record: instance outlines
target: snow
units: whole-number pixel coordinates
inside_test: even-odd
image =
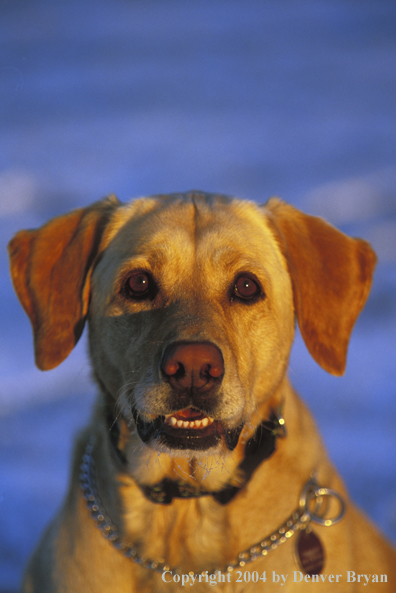
[[[355,499],[396,543],[396,537],[396,183],[396,4],[392,1],[351,3],[344,0],[247,0],[242,3],[237,0],[147,0],[140,2],[101,0],[3,0],[0,10],[0,241],[0,301],[1,313],[0,352],[0,516],[0,592],[16,591],[23,566],[45,525],[60,503],[67,485],[73,436],[87,421],[94,395],[88,367],[85,337],[59,369],[43,374],[34,367],[30,325],[11,288],[5,246],[16,230],[38,226],[53,216],[113,192],[123,201],[135,196],[195,189],[232,194],[262,202],[274,194],[313,214],[324,216],[344,231],[370,240],[380,257],[370,300],[357,324],[351,342],[347,372],[343,378],[330,377],[313,362],[298,335],[290,363],[292,380],[314,413],[332,457]]]

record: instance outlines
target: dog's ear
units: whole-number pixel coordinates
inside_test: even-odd
[[[75,210],[67,214],[53,219],[39,229],[19,231],[9,243],[9,251],[12,280],[18,297],[30,320],[33,327],[36,365],[42,370],[49,370],[60,364],[68,355],[76,344],[82,333],[88,308],[90,276],[102,235],[111,214],[119,203],[115,196],[111,196],[86,208]]]
[[[318,364],[331,374],[342,375],[345,371],[347,351],[350,335],[355,322],[365,303],[371,287],[373,273],[376,262],[376,255],[367,242],[360,239],[350,238],[320,218],[307,215],[276,198],[271,198],[265,206],[271,224],[286,259],[293,286],[294,306],[300,329],[307,348]]]

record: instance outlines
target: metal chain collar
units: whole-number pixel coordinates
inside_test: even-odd
[[[235,569],[246,565],[261,557],[265,556],[272,550],[284,543],[300,530],[306,529],[311,521],[323,526],[330,526],[339,522],[344,517],[345,507],[342,497],[335,491],[329,488],[319,487],[314,477],[307,482],[302,491],[299,500],[299,507],[288,518],[281,527],[259,542],[239,554],[236,561],[220,569],[214,569],[213,572],[230,573]],[[123,543],[119,531],[111,521],[100,501],[94,479],[94,461],[93,456],[94,440],[92,437],[87,444],[80,468],[80,487],[92,517],[105,538],[117,549],[133,562],[143,567],[161,573],[170,571],[174,574],[179,573],[179,569],[169,567],[163,559],[153,560],[143,557],[133,548]],[[327,519],[323,517],[323,500],[325,496],[337,498],[340,508],[337,516]],[[200,574],[206,575],[209,571],[204,571]]]

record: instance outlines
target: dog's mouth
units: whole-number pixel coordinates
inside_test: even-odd
[[[237,445],[243,424],[231,429],[227,428],[222,422],[206,414],[200,410],[192,407],[180,410],[166,415],[158,416],[150,421],[144,420],[137,412],[134,406],[132,410],[138,433],[143,443],[164,445],[170,449],[181,450],[192,450],[203,451],[218,446],[224,438],[228,449],[232,451]]]

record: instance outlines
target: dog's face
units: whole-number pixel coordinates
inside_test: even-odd
[[[257,207],[221,198],[209,200],[196,194],[193,199],[160,199],[145,203],[144,213],[138,213],[135,204],[121,208],[108,228],[103,253],[92,275],[89,321],[91,354],[97,379],[113,397],[125,418],[136,422],[140,438],[151,447],[172,453],[183,450],[196,455],[232,450],[235,446],[242,428],[271,396],[284,374],[293,337],[294,320],[292,287],[285,261],[263,214]]]
[[[273,398],[280,398],[294,332],[294,319],[296,315],[305,342],[314,359],[327,371],[341,375],[345,367],[347,347],[352,327],[368,296],[376,257],[367,242],[350,238],[322,220],[303,213],[275,198],[262,207],[222,196],[194,192],[142,199],[122,206],[114,196],[55,219],[35,231],[20,231],[10,243],[11,270],[15,289],[32,322],[37,366],[47,371],[62,362],[79,339],[87,316],[90,328],[90,348],[94,374],[106,397],[110,397],[133,433],[135,424],[139,438],[151,450],[163,451],[174,457],[183,453],[196,457],[233,451],[243,427],[254,429],[267,415]]]

